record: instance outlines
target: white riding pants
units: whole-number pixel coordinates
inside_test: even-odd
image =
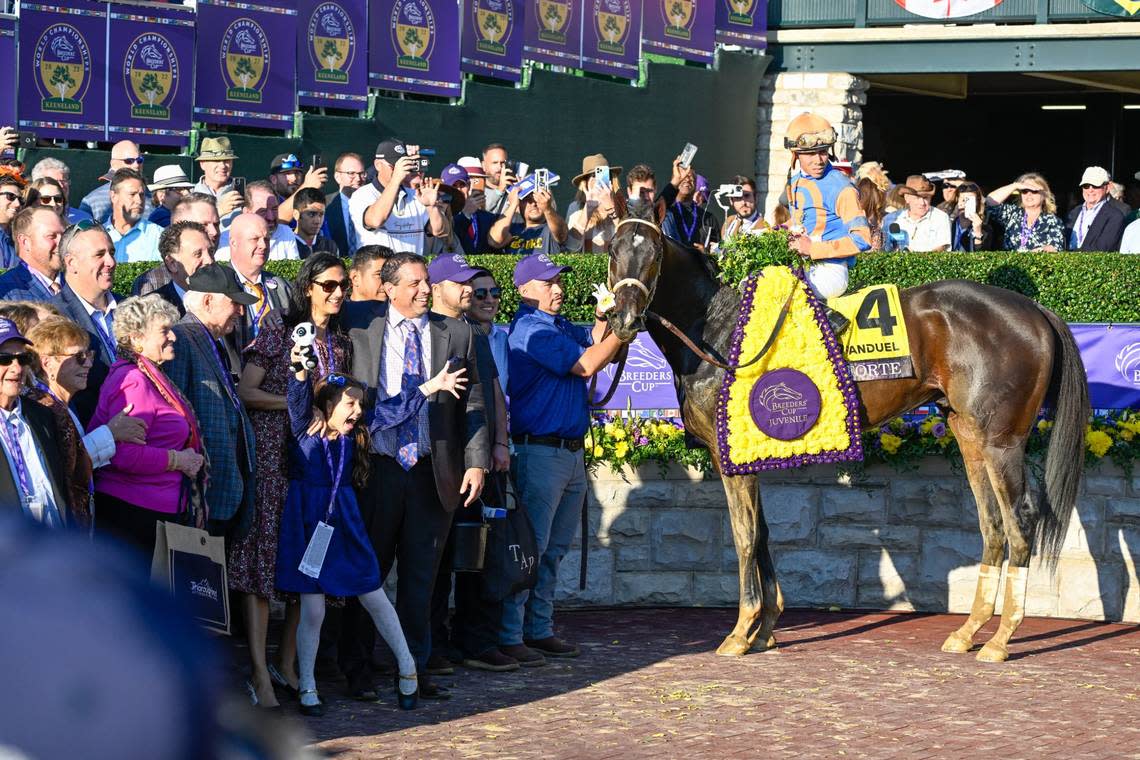
[[[844,263],[824,261],[815,261],[811,266],[807,273],[808,282],[816,296],[822,300],[842,295],[846,292],[848,285],[848,266]]]

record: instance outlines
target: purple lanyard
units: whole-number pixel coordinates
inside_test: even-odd
[[[332,490],[324,521],[327,525],[331,518],[337,495],[340,487],[347,450],[347,440],[343,434],[339,437],[340,445],[340,455],[339,462],[334,462],[328,438],[321,438],[322,443],[332,482]]]
[[[195,317],[206,336],[208,342],[213,350],[218,367],[223,377],[224,385],[228,396],[235,407],[240,409],[240,403],[237,394],[237,390],[233,383],[232,377],[224,362],[217,346],[217,343],[207,328]]]
[[[4,445],[12,459],[15,467],[20,487],[24,495],[25,503],[30,501],[32,496],[31,479],[24,456],[18,441],[18,433],[14,428],[14,424],[9,417],[5,415],[3,422],[0,426],[0,434],[3,438]]]
[[[691,242],[700,218],[699,210],[694,202],[694,207],[693,220],[691,225],[686,224],[683,205],[678,200],[674,204],[682,227],[686,235],[686,242]]]
[[[1027,214],[1023,214],[1020,229],[1020,239],[1019,250],[1026,250],[1031,234],[1036,228],[1037,224],[1041,221],[1040,215],[1031,227],[1027,223]]]

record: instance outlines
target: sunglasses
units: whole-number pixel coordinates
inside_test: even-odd
[[[489,296],[496,299],[501,299],[502,289],[496,286],[497,287],[485,288],[475,288],[473,291],[474,297],[479,300],[485,300]]]
[[[1079,185],[1082,190],[1093,189],[1101,189],[1105,187],[1105,185],[1095,185],[1088,183]]]
[[[1044,192],[1038,189],[1030,188],[1020,188],[1019,193],[1023,195],[1030,194],[1040,195]]]
[[[99,225],[92,220],[87,219],[83,219],[73,225],[69,229],[75,228],[74,229],[79,232],[85,232],[97,228]]]
[[[142,165],[145,161],[144,156],[139,155],[141,156],[135,157],[118,159],[124,163],[128,165]]]
[[[39,203],[44,206],[51,205],[61,205],[65,202],[63,196],[59,195],[39,195]]]
[[[0,353],[0,367],[7,367],[14,361],[18,362],[23,367],[29,367],[33,362],[33,356],[31,352],[27,351],[16,354],[8,353]]]
[[[348,292],[351,286],[350,280],[312,280],[312,284],[317,286],[327,294],[331,294],[339,288],[344,292]]]
[[[68,354],[55,354],[55,356],[65,359],[75,359],[77,363],[84,365],[93,360],[95,353],[93,350],[87,349],[83,349],[74,353]]]
[[[6,199],[10,202],[14,202],[22,200],[21,196],[19,194],[8,191],[0,191],[0,196]]]

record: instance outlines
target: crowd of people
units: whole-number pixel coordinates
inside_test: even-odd
[[[722,238],[786,227],[794,249],[815,260],[811,283],[824,295],[845,289],[847,264],[863,250],[1140,250],[1140,220],[1117,198],[1108,172],[1091,166],[1080,180],[1081,201],[1062,221],[1047,181],[1034,173],[987,193],[959,172],[912,176],[894,186],[881,165],[866,162],[850,178],[829,160],[835,131],[812,116],[788,139],[799,166],[779,204],[766,219],[752,178],[738,175],[716,190],[678,156],[663,186],[650,166],[616,167],[602,154],[587,155],[572,183],[577,195],[564,217],[557,209],[547,172],[522,173],[503,145],[493,144],[428,176],[419,147],[391,138],[377,145],[370,162],[352,151],[339,154],[330,170],[338,190],[324,194],[330,171],[286,154],[274,157],[265,180],[235,182],[236,155],[227,137],[206,138],[197,157],[202,179],[195,183],[176,165],[160,166],[145,180],[146,156],[131,140],[114,144],[104,181],[76,203],[66,163],[50,157],[25,168],[13,160],[0,165],[0,440],[7,466],[0,466],[0,504],[50,528],[84,530],[133,548],[149,562],[161,522],[196,526],[225,541],[230,591],[238,600],[250,658],[247,688],[252,704],[275,709],[282,693],[297,699],[303,714],[323,713],[315,675],[344,676],[348,697],[376,702],[381,679],[390,678],[402,708],[449,695],[433,678],[456,667],[506,672],[580,654],[554,630],[554,595],[559,565],[575,536],[586,492],[583,440],[588,424],[587,380],[608,364],[621,346],[600,317],[587,329],[561,317],[564,272],[548,255],[565,251],[606,252],[631,203],[661,202],[663,232],[711,256]],[[504,505],[512,488],[530,520],[538,549],[534,588],[495,598],[477,575],[455,574],[455,616],[449,619],[449,537],[454,521],[482,521],[485,507]],[[497,251],[521,254],[512,279],[522,301],[508,332],[493,329],[505,284],[464,255]],[[155,262],[134,281],[130,297],[112,291],[118,263]],[[284,604],[285,622],[272,662],[267,644],[272,603]],[[291,282],[265,270],[270,259],[303,260]],[[394,566],[398,570],[394,608],[380,586]],[[373,657],[377,631],[394,657],[391,665]],[[715,196],[731,206],[723,222],[708,206]],[[318,539],[328,544],[314,571],[309,551]],[[292,337],[301,328],[313,332],[311,348]]]

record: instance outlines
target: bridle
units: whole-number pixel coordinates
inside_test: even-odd
[[[621,287],[630,286],[640,289],[646,297],[646,310],[652,301],[656,288],[656,281],[651,289],[639,279],[628,277],[609,285],[610,291],[615,294]],[[648,220],[635,217],[630,217],[620,221],[616,226],[614,235],[615,239],[618,232],[624,225],[644,225],[656,232],[663,241],[664,234],[657,224]],[[663,254],[663,245],[659,248],[662,252],[657,254],[655,261],[659,262]],[[612,243],[611,245],[611,256],[612,254]]]

